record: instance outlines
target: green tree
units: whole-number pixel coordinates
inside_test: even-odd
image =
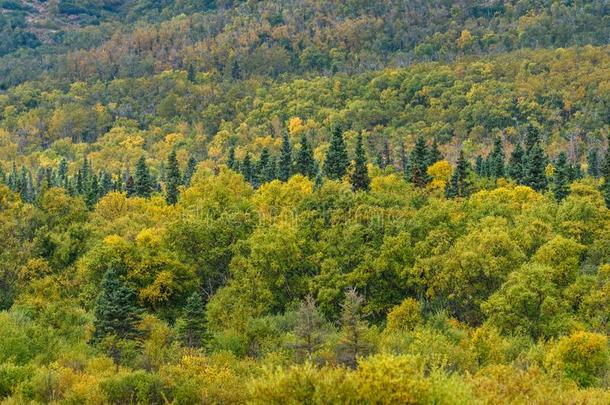
[[[184,174],[183,184],[188,187],[190,185],[192,177],[196,171],[197,163],[196,159],[192,156],[190,156],[185,169]]]
[[[179,190],[179,186],[182,185],[182,178],[178,164],[175,150],[173,150],[168,157],[167,164],[167,168],[165,184],[166,192],[165,199],[168,204],[173,205],[178,201]]]
[[[110,354],[117,365],[121,362],[121,345],[124,341],[136,339],[139,335],[137,326],[141,319],[141,311],[137,304],[135,292],[126,286],[115,269],[111,268],[105,273],[100,286],[100,292],[97,299],[94,311],[95,312],[93,341],[101,344],[104,340],[108,340]]]
[[[134,195],[147,198],[151,196],[153,189],[153,182],[145,157],[141,156],[136,164],[136,168],[134,182]]]
[[[236,170],[235,148],[235,147],[232,143],[229,149],[227,161],[227,167],[232,170]]]
[[[342,130],[340,126],[336,126],[333,131],[331,137],[329,148],[326,154],[324,165],[324,173],[329,179],[336,180],[340,180],[346,175],[349,164],[349,160],[346,147],[344,141]]]
[[[439,149],[437,140],[434,140],[428,153],[428,164],[427,162],[428,167],[437,162],[441,160],[443,160],[443,156]]]
[[[603,195],[605,201],[608,208],[610,208],[610,135],[609,137],[608,144],[609,144],[608,148],[606,152],[602,167],[601,174],[603,178],[603,182],[601,187],[601,191]]]
[[[179,338],[183,345],[192,348],[197,348],[203,346],[206,339],[207,332],[206,328],[204,304],[200,294],[196,292],[189,297],[183,310],[182,316],[176,321],[176,331]]]
[[[240,166],[241,173],[244,177],[246,181],[252,183],[254,179],[254,170],[252,164],[250,153],[248,152],[244,158],[243,162]]]
[[[512,151],[509,163],[508,170],[508,174],[513,180],[519,184],[523,184],[525,180],[525,160],[524,152],[522,146],[518,143]]]
[[[488,158],[488,162],[489,172],[491,177],[498,178],[504,177],[505,173],[504,158],[504,152],[502,142],[499,136],[494,141],[494,148],[492,152]]]
[[[410,174],[410,181],[419,187],[424,187],[428,183],[429,179],[427,172],[429,157],[429,153],[424,138],[420,135],[417,140],[414,148],[411,153],[410,164],[411,173]]]
[[[587,170],[588,175],[595,178],[599,177],[600,173],[599,161],[598,150],[597,148],[591,148],[588,153],[587,157],[587,161],[588,165]]]
[[[295,171],[300,174],[301,174],[310,178],[314,178],[316,175],[316,171],[315,162],[314,158],[313,151],[309,143],[305,134],[302,134],[300,140],[300,149],[297,155]]]
[[[368,191],[370,188],[370,182],[371,182],[368,171],[367,162],[363,145],[362,135],[358,134],[355,152],[354,169],[351,175],[350,180],[352,185],[352,189],[354,192],[359,191]]]
[[[466,197],[470,195],[471,189],[470,181],[468,177],[469,165],[468,161],[464,157],[463,151],[460,151],[459,157],[453,174],[452,175],[450,182],[446,190],[446,196],[451,198],[456,197]]]
[[[547,188],[546,169],[547,159],[541,144],[539,132],[537,128],[530,124],[527,128],[525,159],[524,172],[524,179],[523,183],[537,191],[541,191]]]
[[[292,173],[292,147],[289,140],[288,136],[285,132],[282,138],[282,142],[280,154],[279,165],[279,176],[278,176],[281,181],[287,181]]]
[[[567,161],[567,156],[565,152],[561,152],[555,164],[553,176],[553,181],[552,188],[556,201],[562,201],[569,193],[569,175],[568,171],[569,169]]]

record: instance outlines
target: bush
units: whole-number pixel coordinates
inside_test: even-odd
[[[132,372],[122,372],[101,382],[101,388],[108,402],[114,404],[136,403],[141,404],[160,404],[165,403],[170,398],[167,398],[162,380],[157,374],[151,374],[140,370]]]

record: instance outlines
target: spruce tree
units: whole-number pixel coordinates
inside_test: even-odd
[[[266,177],[265,175],[268,168],[270,157],[269,152],[267,148],[263,148],[258,162],[257,161],[256,170],[255,187],[259,186],[266,182]]]
[[[561,152],[555,164],[553,176],[553,185],[552,187],[555,198],[557,201],[561,201],[568,195],[569,191],[569,175],[568,171],[569,169],[565,152]]]
[[[333,131],[331,137],[329,148],[327,152],[324,164],[324,173],[329,179],[336,180],[340,180],[346,175],[349,164],[349,160],[343,136],[342,130],[340,126],[336,126]]]
[[[481,155],[477,155],[475,162],[475,173],[480,176],[484,176],[484,160],[482,156]]]
[[[0,163],[0,184],[6,184],[7,180],[6,174],[2,165]]]
[[[514,149],[511,155],[508,168],[508,174],[513,180],[519,184],[523,184],[525,179],[525,169],[524,152],[520,144],[517,144]]]
[[[88,207],[91,208],[97,203],[99,196],[99,186],[98,179],[97,175],[94,173],[89,176],[89,182],[85,194],[85,200]]]
[[[315,162],[313,154],[313,151],[308,142],[305,134],[302,134],[300,140],[300,149],[297,155],[295,168],[296,172],[302,175],[306,176],[310,178],[314,178],[316,174],[315,166]]]
[[[424,187],[428,183],[429,179],[427,172],[429,157],[429,153],[424,139],[421,135],[417,140],[414,148],[411,154],[410,164],[411,172],[410,181],[419,187]]]
[[[350,180],[353,192],[360,191],[368,191],[370,188],[370,182],[371,182],[368,171],[367,162],[363,145],[362,135],[358,134],[357,141],[355,151],[354,170],[351,174]]]
[[[184,346],[191,348],[198,348],[203,346],[206,339],[206,326],[204,305],[200,294],[195,292],[188,298],[181,317],[176,321],[176,331],[178,337]]]
[[[141,156],[136,164],[136,168],[134,182],[134,195],[147,198],[151,196],[153,189],[154,185],[153,180],[151,176],[144,156]]]
[[[598,150],[595,148],[591,148],[588,153],[587,157],[587,161],[588,165],[587,170],[588,175],[595,178],[599,177],[600,173],[599,161]]]
[[[326,320],[321,312],[317,309],[315,301],[312,295],[308,295],[298,308],[296,325],[294,331],[297,340],[294,346],[297,353],[297,357],[299,361],[306,360],[312,363],[314,353],[322,347],[326,333]]]
[[[66,159],[62,158],[59,165],[58,170],[58,175],[59,185],[67,190],[68,186],[68,164]]]
[[[253,177],[254,171],[252,166],[251,157],[249,153],[249,151],[244,158],[240,168],[241,172],[244,177],[246,181],[251,182],[253,181]]]
[[[439,149],[438,144],[436,140],[434,140],[432,145],[428,153],[428,161],[427,163],[428,167],[437,162],[443,159],[443,157]]]
[[[195,158],[191,156],[187,162],[187,164],[184,173],[183,184],[188,187],[191,183],[191,180],[196,170],[197,164],[197,162]]]
[[[126,180],[126,184],[125,189],[127,197],[131,197],[135,196],[136,191],[135,186],[135,182],[132,176],[130,174]]]
[[[235,150],[235,147],[232,143],[229,148],[229,150],[227,160],[227,167],[232,170],[236,170]]]
[[[100,286],[100,292],[97,298],[94,310],[94,324],[93,343],[99,343],[109,337],[111,341],[110,354],[117,365],[120,363],[121,355],[121,342],[134,339],[139,336],[137,326],[141,318],[141,311],[137,304],[136,295],[134,291],[126,286],[120,278],[116,270],[111,268],[105,273]]]
[[[603,178],[602,186],[601,187],[601,191],[605,200],[607,207],[610,208],[610,135],[608,138],[608,145],[602,166],[601,171],[601,175]]]
[[[488,159],[488,168],[490,176],[494,178],[500,178],[505,176],[504,157],[504,151],[502,143],[500,137],[496,137],[494,141],[494,148]]]
[[[282,139],[282,144],[280,153],[279,168],[279,179],[284,182],[287,181],[292,173],[292,148],[287,134],[284,132]]]
[[[103,196],[110,192],[113,188],[113,182],[111,174],[104,170],[102,172],[100,176],[100,196]]]
[[[538,129],[534,125],[530,124],[527,126],[526,145],[524,171],[524,179],[523,183],[537,191],[541,191],[547,188],[546,169],[547,158],[542,148]]]
[[[194,83],[196,80],[196,74],[194,66],[191,64],[189,64],[187,72],[187,80],[192,83]]]
[[[410,164],[409,160],[404,143],[405,142],[402,142],[400,148],[400,164],[404,179],[410,180]]]
[[[460,151],[459,157],[457,161],[456,167],[453,173],[448,186],[446,189],[446,196],[450,198],[459,197],[463,198],[470,195],[471,189],[470,183],[468,177],[469,165],[468,161],[464,157],[463,151]]]
[[[352,368],[356,367],[358,357],[368,354],[372,347],[371,343],[367,336],[368,326],[364,320],[362,314],[364,303],[363,297],[358,294],[355,289],[351,288],[346,291],[345,299],[341,307],[341,316],[340,318],[341,332],[339,343],[337,347],[337,357],[340,362]]]
[[[182,178],[178,164],[175,150],[173,150],[168,157],[166,173],[166,179],[165,183],[166,193],[165,197],[166,201],[169,205],[174,205],[178,201],[179,189],[180,185],[182,185]]]

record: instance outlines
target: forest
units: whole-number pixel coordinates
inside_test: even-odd
[[[0,0],[0,404],[300,404],[610,404],[610,5],[600,0],[381,1],[287,0],[273,1],[115,0]]]

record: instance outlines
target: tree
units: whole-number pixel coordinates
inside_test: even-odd
[[[371,180],[369,176],[368,171],[367,163],[365,153],[363,145],[362,135],[358,134],[355,152],[354,169],[351,175],[350,182],[351,180],[352,188],[353,192],[360,191],[368,191],[370,188],[370,184]]]
[[[338,360],[342,363],[352,368],[356,367],[358,357],[368,354],[372,349],[371,343],[368,337],[368,325],[363,319],[362,314],[362,310],[364,303],[363,297],[358,294],[354,288],[350,288],[346,291],[344,303],[341,306],[341,315],[340,319],[341,333],[340,340],[337,348],[338,352]]]
[[[284,132],[282,139],[282,144],[280,153],[279,168],[279,179],[284,182],[288,180],[292,172],[292,147],[289,140],[288,135]]]
[[[516,144],[509,161],[508,173],[511,178],[519,184],[523,184],[525,180],[525,168],[524,153],[523,149],[520,144]]]
[[[205,343],[207,333],[206,328],[204,304],[200,294],[195,291],[187,300],[186,304],[183,310],[182,316],[176,321],[176,328],[177,334],[180,340],[185,347],[196,348],[200,347]]]
[[[469,165],[468,161],[464,157],[463,151],[460,151],[459,157],[456,166],[456,168],[451,178],[449,185],[446,189],[446,197],[467,197],[470,193],[470,183],[468,177]]]
[[[137,304],[135,292],[124,284],[116,270],[111,267],[105,274],[100,285],[100,292],[97,299],[94,311],[94,326],[93,343],[102,343],[105,339],[109,340],[109,347],[110,353],[116,365],[120,364],[121,356],[121,345],[124,341],[136,339],[139,335],[137,326],[141,319],[141,311]]]
[[[263,148],[258,162],[257,161],[256,171],[255,188],[266,182],[271,158],[269,152],[267,148]],[[275,162],[272,163],[275,164]]]
[[[132,197],[134,196],[136,192],[135,187],[135,182],[132,176],[131,175],[127,177],[125,189],[127,197]]]
[[[58,178],[60,186],[67,189],[68,187],[68,164],[66,159],[62,158],[59,165],[58,170]]]
[[[591,148],[588,153],[587,158],[588,167],[587,168],[587,172],[589,176],[597,178],[600,174],[599,162],[598,149],[596,148]]]
[[[141,156],[136,164],[136,168],[134,182],[134,195],[147,198],[151,196],[153,189],[153,181],[151,176],[144,156]]]
[[[173,205],[178,201],[179,187],[182,183],[182,178],[178,164],[175,150],[173,150],[168,157],[167,166],[166,179],[165,183],[166,193],[165,199],[168,204]]]
[[[604,197],[607,207],[610,208],[610,137],[609,135],[608,144],[608,148],[605,155],[604,161],[602,166],[601,175],[603,178],[603,182],[601,187],[601,191]]]
[[[336,126],[333,131],[331,137],[329,148],[327,152],[324,164],[324,173],[329,179],[336,180],[342,179],[345,175],[349,166],[349,160],[343,136],[342,130],[340,126]]]
[[[317,308],[315,301],[312,295],[308,295],[300,305],[297,311],[297,319],[294,331],[296,337],[296,341],[294,347],[297,352],[299,359],[306,359],[311,362],[314,354],[322,345],[326,334],[325,329],[326,320]]]
[[[524,179],[523,183],[537,191],[541,191],[547,188],[546,167],[547,159],[541,145],[539,133],[536,127],[530,124],[527,131],[524,171]]]
[[[187,80],[192,83],[195,83],[196,79],[196,73],[193,65],[191,64],[189,64],[187,72]]]
[[[410,163],[410,167],[411,171],[410,176],[410,181],[419,187],[424,187],[428,182],[427,170],[429,159],[429,153],[424,139],[421,135],[417,140],[414,148],[411,154]]]
[[[505,170],[504,163],[504,152],[502,142],[499,136],[494,141],[494,148],[492,152],[488,158],[488,163],[487,163],[491,177],[498,178],[504,177]]]
[[[427,165],[428,167],[437,162],[443,160],[443,156],[438,147],[438,144],[436,140],[434,140],[428,154],[428,160]]]
[[[190,186],[191,180],[196,170],[197,164],[197,162],[194,157],[191,156],[188,161],[185,169],[183,183],[186,187]]]
[[[253,182],[254,178],[254,171],[252,165],[250,153],[248,152],[244,158],[244,159],[240,167],[241,172],[245,179],[249,182]]]
[[[232,143],[229,149],[227,161],[227,167],[232,170],[236,170],[235,150],[235,146]]]
[[[565,152],[561,152],[555,164],[553,175],[553,183],[552,187],[555,198],[557,201],[561,201],[568,195],[569,191],[569,185],[570,177],[568,172],[569,168],[567,162],[567,156]]]
[[[302,134],[300,141],[300,149],[297,155],[296,162],[295,171],[300,174],[301,174],[310,178],[314,178],[316,174],[316,170],[314,157],[312,149],[308,142],[305,134]]]

